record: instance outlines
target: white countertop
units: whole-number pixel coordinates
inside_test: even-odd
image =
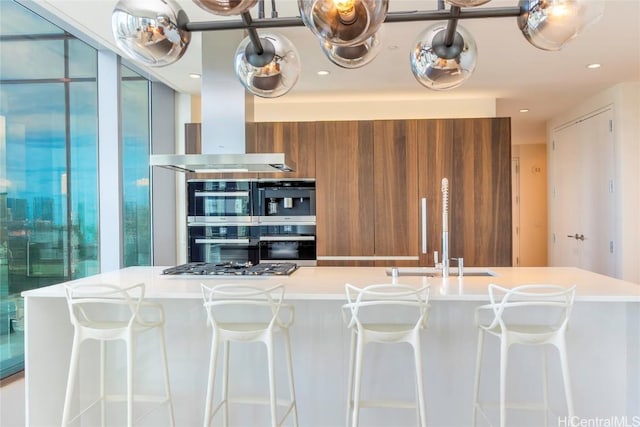
[[[382,283],[391,283],[392,278],[386,275],[387,267],[301,267],[290,276],[251,277],[247,276],[230,277],[194,276],[162,276],[161,271],[168,267],[130,267],[77,280],[71,283],[108,283],[128,285],[142,282],[146,283],[146,297],[158,299],[188,299],[201,298],[200,282],[209,285],[246,282],[259,287],[266,287],[281,283],[286,287],[285,297],[290,300],[345,300],[344,284],[348,283],[358,286]],[[396,282],[417,287],[427,283],[431,285],[430,299],[446,301],[487,301],[487,284],[494,283],[508,288],[527,283],[550,283],[565,286],[577,285],[576,301],[621,302],[640,302],[640,284],[624,281],[573,267],[487,267],[496,276],[466,276],[462,278],[453,275],[447,278],[419,276],[400,276]],[[22,292],[24,297],[64,297],[62,284]]]

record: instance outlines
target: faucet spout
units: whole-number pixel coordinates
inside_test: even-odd
[[[448,179],[443,177],[442,182],[442,277],[448,277],[450,264],[449,255],[449,242],[448,219],[448,211],[449,189]]]

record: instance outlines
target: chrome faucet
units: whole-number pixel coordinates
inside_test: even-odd
[[[449,255],[449,243],[448,220],[449,183],[447,178],[443,178],[441,183],[442,199],[442,277],[448,277],[450,264]]]
[[[451,261],[453,261],[457,262],[458,270],[458,277],[463,277],[464,262],[462,257],[458,257],[460,258],[451,258]]]

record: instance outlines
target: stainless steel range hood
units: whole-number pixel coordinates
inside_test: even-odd
[[[283,153],[259,153],[255,154],[215,154],[155,155],[150,156],[150,166],[158,166],[181,172],[208,173],[260,172],[289,172],[293,170],[285,164],[285,157]]]
[[[246,122],[254,122],[253,96],[247,93],[241,83],[237,80],[233,66],[236,48],[244,37],[242,30],[217,32],[203,32],[202,38],[202,118],[201,154],[154,154],[150,156],[150,165],[162,167],[181,172],[211,173],[258,172],[293,172],[292,166],[286,164],[284,153],[246,153],[245,146],[246,142],[245,131]]]

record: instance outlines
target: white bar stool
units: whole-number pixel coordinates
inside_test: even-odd
[[[549,414],[546,354],[543,350],[543,405],[522,403],[518,404],[506,402],[506,378],[509,348],[513,344],[518,344],[538,346],[549,344],[555,347],[559,354],[569,419],[574,415],[566,347],[565,334],[575,294],[575,286],[568,288],[556,285],[538,284],[523,285],[510,289],[491,284],[488,288],[490,303],[476,308],[476,324],[478,328],[478,340],[474,389],[473,426],[476,427],[478,411],[482,414],[486,421],[491,424],[489,418],[483,409],[484,402],[479,402],[479,392],[484,336],[489,334],[500,338],[499,409],[501,427],[506,427],[506,408],[514,408],[528,410],[545,410],[545,427]]]
[[[426,427],[426,415],[422,365],[420,331],[426,328],[428,317],[429,286],[417,288],[399,284],[378,284],[360,288],[346,283],[346,292],[348,303],[343,306],[343,314],[348,327],[351,331],[348,390],[346,425],[358,426],[359,422],[360,409],[365,407],[417,409],[417,425]],[[362,363],[364,346],[368,343],[382,343],[386,344],[409,343],[413,349],[415,368],[416,402],[384,400],[361,400]],[[411,322],[396,320],[406,318],[413,315]]]
[[[168,374],[164,329],[164,313],[161,305],[144,300],[145,285],[141,283],[126,288],[107,284],[90,284],[66,285],[65,290],[71,322],[74,327],[74,334],[68,379],[63,412],[62,425],[66,426],[77,420],[99,402],[101,425],[105,426],[106,418],[105,402],[126,402],[127,425],[132,426],[134,422],[133,415],[133,405],[138,402],[157,403],[154,408],[137,418],[142,418],[161,405],[167,405],[169,423],[172,427],[175,423]],[[135,337],[139,334],[153,329],[157,330],[160,338],[160,354],[162,362],[164,387],[163,395],[134,394],[134,379]],[[81,344],[89,339],[100,342],[99,397],[72,417],[71,410],[80,357]],[[106,342],[122,340],[126,347],[126,394],[106,393],[105,376],[107,363],[105,359]]]
[[[218,411],[222,408],[223,425],[229,425],[229,403],[254,404],[267,404],[270,408],[270,426],[280,426],[291,414],[294,427],[298,425],[298,419],[291,356],[291,350],[288,329],[294,319],[294,306],[283,303],[284,285],[279,285],[266,289],[240,284],[226,284],[210,287],[202,284],[203,298],[209,324],[212,328],[212,337],[207,392],[205,405],[204,426],[208,427]],[[228,392],[229,376],[229,355],[231,342],[262,342],[266,347],[270,398],[233,396],[231,399]],[[275,337],[276,333],[281,333],[284,341],[290,400],[278,399],[276,391],[275,360]],[[218,351],[221,343],[223,347],[222,388],[220,402],[214,407],[213,403]],[[278,418],[278,407],[285,407],[282,417]],[[286,320],[282,319],[283,311],[287,316]]]

